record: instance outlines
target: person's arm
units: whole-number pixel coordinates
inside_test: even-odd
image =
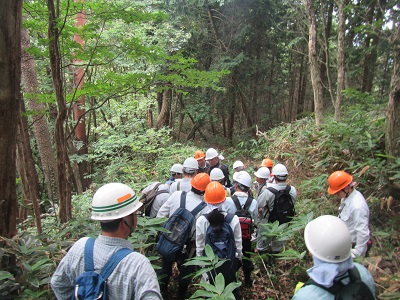
[[[235,215],[232,221],[233,224],[234,222],[234,226],[233,231],[235,239],[235,243],[237,250],[238,259],[240,259],[241,260],[243,255],[242,248],[242,234],[239,218]]]
[[[135,295],[132,295],[132,299],[149,300],[159,300],[163,299],[160,293],[160,289],[158,280],[155,272],[148,259],[143,259],[140,262],[140,266],[137,276],[134,280],[136,281],[135,286]]]
[[[169,197],[160,208],[157,214],[158,219],[159,218],[162,217],[167,218],[170,216],[170,212],[171,206],[174,200],[175,195],[170,195]]]
[[[362,256],[365,252],[367,247],[367,243],[370,238],[369,225],[369,210],[363,207],[353,209],[352,215],[352,219],[354,223],[354,227],[356,232],[356,247],[351,250],[353,258],[357,256]]]
[[[74,280],[70,273],[70,269],[68,261],[68,253],[61,261],[55,272],[51,278],[50,284],[53,291],[55,295],[58,300],[63,299],[71,299],[72,294],[74,286]]]
[[[204,252],[205,242],[205,234],[207,229],[206,222],[206,218],[203,216],[201,216],[197,219],[196,224],[196,256],[203,256]]]

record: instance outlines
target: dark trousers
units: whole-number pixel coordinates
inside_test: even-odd
[[[253,262],[251,260],[247,259],[243,259],[242,262],[243,267],[243,271],[245,278],[246,281],[250,281],[251,272],[254,270]],[[250,259],[252,250],[251,243],[250,239],[243,239],[242,242],[243,252],[243,256]]]
[[[172,275],[172,268],[175,261],[162,257],[162,263],[161,268],[158,272],[160,279],[160,288],[162,293],[165,300],[167,299],[168,290],[168,286],[170,279]],[[192,278],[191,276],[186,278],[183,278],[190,274],[195,272],[195,266],[185,266],[181,264],[184,263],[184,259],[181,260],[182,263],[178,263],[178,269],[180,273],[179,276],[179,284],[178,297],[183,300],[187,291]]]
[[[239,266],[239,261],[240,260],[236,259],[233,262],[229,261],[224,262],[224,264],[222,265],[214,271],[208,272],[209,282],[214,285],[213,277],[214,278],[218,275],[216,274],[222,273],[224,277],[225,281],[225,286],[226,286],[233,282],[236,282],[236,271],[238,270]],[[232,291],[233,295],[234,295],[236,300],[241,300],[240,287],[238,287]]]

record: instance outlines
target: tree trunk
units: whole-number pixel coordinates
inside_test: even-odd
[[[36,112],[32,117],[33,129],[34,134],[42,167],[45,180],[47,193],[49,198],[53,204],[58,201],[58,191],[57,182],[55,179],[57,172],[57,167],[53,151],[50,132],[45,115],[45,106],[34,98],[29,98],[28,103],[29,109]],[[35,62],[31,55],[24,50],[30,47],[30,42],[27,28],[22,30],[21,34],[22,56],[21,64],[22,68],[22,76],[24,89],[26,93],[35,94],[39,94],[39,86],[35,66]]]
[[[313,88],[314,100],[314,106],[315,118],[317,127],[321,126],[323,119],[323,92],[321,79],[319,71],[318,57],[317,52],[317,35],[316,20],[314,6],[312,0],[304,0],[309,22],[309,39],[308,48],[311,73],[311,79]]]
[[[79,144],[77,151],[77,155],[83,156],[88,154],[88,147],[86,134],[85,105],[85,96],[81,95],[77,101],[74,106],[74,119],[76,123],[75,128],[75,137]],[[88,172],[88,165],[86,159],[85,159],[78,163],[73,163],[78,165],[79,173],[79,178],[76,178],[77,182],[78,180],[82,183],[76,183],[81,186],[83,191],[87,189],[90,184],[89,180],[86,179],[85,176]],[[74,72],[75,74],[75,88],[78,90],[83,88],[84,82],[84,78],[85,72],[84,67],[80,66],[75,68]],[[76,17],[75,22],[75,27],[82,28],[85,24],[85,17],[84,12],[79,12]],[[83,50],[85,44],[81,37],[77,34],[74,35],[74,40],[81,45]],[[81,63],[81,61],[77,59],[73,60],[77,64]],[[74,0],[74,2],[84,2],[84,0]]]
[[[164,126],[168,126],[169,122],[170,110],[172,91],[168,89],[163,92],[162,97],[162,101],[161,110],[157,119],[156,124],[157,129],[159,129],[163,127]]]
[[[18,150],[17,154],[18,160],[17,159],[18,172],[21,178],[25,197],[28,201],[28,206],[32,206],[36,224],[38,234],[42,234],[42,226],[40,214],[39,203],[40,198],[39,185],[39,180],[34,161],[30,144],[30,139],[28,131],[28,124],[27,117],[22,115],[25,111],[25,105],[22,99],[21,102],[21,113],[19,117],[18,135],[17,150]]]
[[[393,51],[394,63],[393,74],[391,80],[391,88],[387,110],[386,127],[386,146],[386,153],[390,156],[389,161],[393,163],[395,157],[400,157],[400,26],[393,29],[394,34],[393,39]]]
[[[48,0],[47,3],[48,7],[49,19],[48,38],[49,36],[49,51],[52,77],[54,89],[57,101],[58,110],[55,125],[55,140],[57,153],[58,171],[57,177],[59,189],[59,214],[61,223],[65,223],[72,218],[71,196],[72,192],[71,189],[70,168],[70,164],[68,155],[66,138],[64,126],[66,122],[67,109],[64,97],[63,84],[61,73],[62,68],[61,63],[61,56],[59,50],[59,35],[57,23],[57,17],[55,13],[54,0]]]
[[[17,234],[16,223],[18,208],[16,189],[16,135],[19,117],[19,113],[21,96],[20,90],[21,78],[21,32],[22,10],[22,0],[5,0],[1,2],[0,17],[0,154],[0,217],[0,236],[11,238]],[[1,258],[0,269],[3,264]]]
[[[336,100],[334,103],[334,117],[336,121],[340,121],[341,117],[341,108],[343,97],[342,91],[344,90],[345,84],[345,62],[344,58],[345,38],[345,20],[346,18],[344,9],[346,5],[346,0],[340,0],[338,8],[339,21],[338,26],[338,38],[337,61],[337,85]]]

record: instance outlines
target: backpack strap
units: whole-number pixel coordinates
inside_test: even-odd
[[[251,196],[248,196],[248,197],[243,208],[245,210],[249,210],[250,207],[252,203],[253,199]]]
[[[114,270],[117,265],[119,264],[122,259],[134,251],[130,250],[132,249],[125,248],[121,248],[123,249],[120,249],[112,255],[105,265],[102,269],[100,275],[105,279],[107,279],[111,274]]]
[[[85,272],[90,271],[94,271],[94,267],[93,256],[95,239],[94,238],[90,238],[86,241],[84,251],[84,268]]]
[[[227,213],[227,214],[224,219],[224,223],[225,222],[228,224],[230,224],[233,219],[235,215],[233,214]]]
[[[314,285],[323,289],[334,295],[335,295],[342,289],[344,285],[340,282],[336,281],[334,281],[332,286],[328,288],[315,282],[315,281],[310,278],[303,286],[304,287],[308,285]]]
[[[205,202],[201,202],[191,211],[190,211],[193,216],[196,217],[196,216],[206,205],[206,203]],[[180,208],[185,208],[186,204],[186,200],[187,192],[183,191],[181,194],[180,203]]]
[[[233,195],[231,198],[233,201],[235,205],[237,210],[241,210],[242,208],[238,199],[236,195]]]
[[[284,190],[285,193],[289,193],[291,189],[291,186],[289,185],[287,185]]]

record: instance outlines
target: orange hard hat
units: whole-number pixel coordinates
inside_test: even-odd
[[[207,173],[198,173],[191,181],[191,186],[200,191],[204,191],[209,183],[211,182],[210,177]]]
[[[219,182],[213,181],[212,182],[208,184],[205,190],[204,199],[207,203],[212,204],[217,204],[223,202],[226,198],[226,193],[224,188]]]
[[[329,194],[335,194],[347,186],[353,181],[353,176],[343,171],[334,171],[328,178],[328,182],[329,186],[328,191]]]
[[[197,150],[194,155],[194,157],[197,161],[198,160],[202,159],[206,157],[204,152],[201,150]]]
[[[274,165],[273,161],[271,159],[267,158],[265,160],[264,158],[260,166],[261,167],[273,167]]]

